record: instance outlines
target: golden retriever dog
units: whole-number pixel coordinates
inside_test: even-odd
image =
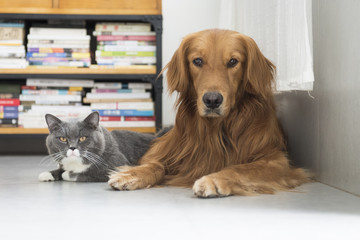
[[[191,187],[197,197],[219,197],[233,195],[249,195],[261,193],[270,194],[278,190],[287,190],[309,181],[309,176],[303,169],[290,167],[284,139],[276,114],[272,88],[275,66],[263,56],[255,42],[249,37],[233,31],[215,29],[198,32],[186,36],[166,67],[169,93],[178,92],[176,121],[173,128],[165,135],[157,139],[140,161],[139,166],[131,167],[121,167],[110,176],[109,184],[113,189],[128,190],[140,189],[162,184],[176,186]]]

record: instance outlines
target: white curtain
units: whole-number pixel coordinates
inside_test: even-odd
[[[311,91],[313,87],[314,76],[313,71],[312,42],[311,0],[221,0],[219,26],[219,28],[235,30],[251,37],[256,41],[263,54],[277,66],[276,91],[303,90]]]

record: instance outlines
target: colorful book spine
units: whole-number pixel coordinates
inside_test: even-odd
[[[156,40],[156,36],[139,36],[135,35],[131,36],[132,35],[128,36],[121,35],[123,36],[117,35],[119,36],[105,35],[101,35],[97,36],[97,41],[110,41],[127,40],[144,41],[154,41]]]
[[[155,56],[156,53],[154,52],[135,51],[120,51],[122,52],[110,51],[111,52],[97,50],[95,53],[97,57],[115,57],[120,56],[118,57],[125,56],[137,56],[148,57]]]
[[[41,53],[33,52],[29,52],[25,55],[29,58],[56,58],[90,58],[90,53],[79,53],[75,52],[69,53],[63,52],[65,53]]]
[[[145,92],[145,89],[92,89],[91,92],[94,93],[141,93]]]
[[[95,111],[99,112],[100,116],[152,116],[154,115],[154,111],[150,110],[104,110],[100,109],[98,110],[94,109],[91,111]]]
[[[0,105],[7,106],[19,106],[20,104],[20,100],[18,99],[0,99]]]

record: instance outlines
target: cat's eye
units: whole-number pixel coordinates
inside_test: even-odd
[[[60,137],[59,140],[62,142],[66,142],[68,140],[64,137]]]
[[[83,142],[88,138],[84,136],[79,138],[79,142]]]

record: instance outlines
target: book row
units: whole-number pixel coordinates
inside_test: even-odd
[[[156,64],[156,33],[151,31],[151,25],[148,23],[97,23],[93,32],[90,34],[86,28],[75,28],[55,27],[50,24],[45,27],[31,26],[29,29],[29,34],[25,37],[24,22],[7,22],[0,26],[0,68],[23,68],[28,65],[45,66],[55,66],[88,67],[91,65],[91,55],[94,55],[96,64],[101,65],[123,66],[124,65],[152,65]],[[96,40],[96,48],[93,53],[90,49],[90,43],[93,35]],[[27,46],[24,45],[24,38],[27,37]]]
[[[95,82],[91,80],[45,79],[27,79],[25,86],[18,86],[17,90],[11,91],[11,86],[0,86],[7,93],[0,93],[0,96],[9,95],[8,98],[0,98],[0,127],[7,126],[29,128],[47,128],[44,116],[48,113],[55,115],[62,119],[79,118],[85,117],[90,113],[94,111],[100,112],[101,120],[101,125],[108,127],[155,127],[155,120],[154,103],[152,100],[150,91],[153,86],[149,83],[139,83],[131,82],[127,83],[109,82]]]

